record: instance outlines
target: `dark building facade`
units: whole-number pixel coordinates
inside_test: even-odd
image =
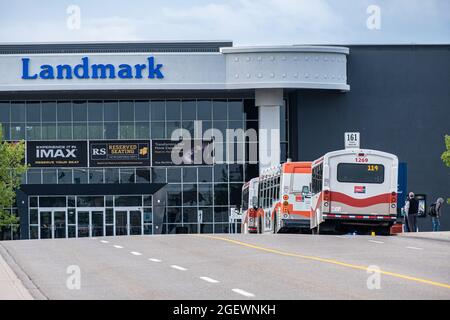
[[[18,192],[16,212],[20,217],[20,237],[24,239],[179,233],[221,233],[230,231],[229,211],[240,204],[241,188],[244,182],[258,175],[259,170],[287,160],[313,160],[330,151],[344,148],[344,132],[356,131],[361,133],[361,147],[395,153],[408,167],[408,189],[427,196],[428,203],[438,196],[448,197],[450,176],[439,155],[444,151],[443,134],[450,133],[450,46],[356,46],[336,47],[314,46],[234,47],[228,42],[169,43],[90,43],[18,45],[0,45],[0,119],[6,140],[14,141],[23,139],[27,140],[27,163],[32,163]],[[213,164],[179,165],[167,162],[154,145],[168,143],[175,129],[185,129],[194,136],[194,127],[200,121],[202,138],[208,129],[215,128],[225,137],[227,129],[275,129],[280,131],[280,138],[270,141],[260,134],[258,140],[237,145],[245,152],[244,160],[226,159]],[[57,148],[81,153],[81,160],[66,162],[57,157],[50,162],[37,161],[35,154],[47,155]],[[248,153],[252,142],[258,146],[258,162],[250,161]],[[228,157],[227,139],[213,142]],[[269,163],[261,161],[262,151],[272,151]],[[449,215],[444,213],[442,229],[450,229]],[[430,230],[428,217],[419,224],[421,230]]]

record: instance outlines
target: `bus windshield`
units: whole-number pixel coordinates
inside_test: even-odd
[[[365,164],[343,163],[339,163],[337,167],[337,179],[339,182],[354,183],[369,183],[380,184],[384,182],[384,166],[380,164]]]

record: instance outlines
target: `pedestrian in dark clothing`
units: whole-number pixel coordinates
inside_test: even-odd
[[[417,216],[419,209],[419,203],[415,198],[414,192],[410,192],[408,196],[408,198],[406,206],[406,210],[408,217],[409,232],[417,232]]]
[[[431,216],[432,222],[432,227],[434,232],[440,231],[440,217],[442,216],[443,210],[443,206],[444,200],[443,198],[439,198],[436,200],[435,207],[435,215],[433,215]]]

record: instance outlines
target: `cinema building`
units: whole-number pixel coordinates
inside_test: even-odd
[[[29,239],[185,233],[226,233],[230,231],[229,217],[230,209],[240,205],[241,188],[244,182],[258,175],[259,170],[288,160],[312,160],[329,151],[343,148],[344,131],[360,131],[362,147],[377,149],[396,154],[408,166],[408,188],[429,197],[448,196],[449,174],[439,157],[444,149],[443,137],[449,130],[450,47],[446,45],[362,46],[307,46],[235,47],[232,42],[145,42],[0,44],[0,120],[5,141],[26,140],[26,158],[29,168],[17,193],[17,205],[10,209],[20,217],[20,232],[14,233],[13,238]],[[175,163],[170,155],[176,145],[172,135],[175,129],[184,129],[200,142],[201,151],[211,143],[225,155],[223,161]],[[243,150],[244,157],[238,160],[230,158],[228,145],[231,141],[204,137],[208,129],[216,129],[226,137],[227,130],[278,130],[279,136],[258,134],[256,139],[234,144],[234,150]],[[249,153],[255,146],[257,161],[251,161]],[[270,162],[257,160],[268,155]],[[447,217],[442,226],[449,228]]]

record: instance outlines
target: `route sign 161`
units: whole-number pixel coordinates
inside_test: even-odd
[[[345,148],[360,148],[360,133],[358,132],[346,132],[345,135]]]

